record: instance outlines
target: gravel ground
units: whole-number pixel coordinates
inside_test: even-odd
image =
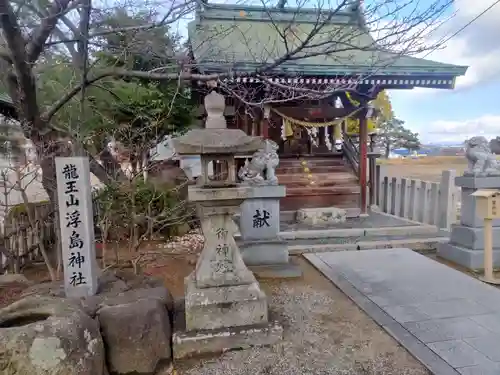
[[[348,375],[422,375],[430,373],[348,299],[342,292],[337,289],[306,262],[301,260],[305,276],[299,280],[276,282],[260,282],[270,299],[270,305],[273,312],[284,325],[285,333],[283,342],[272,347],[256,348],[240,351],[228,352],[217,358],[180,363],[175,365],[178,375],[256,375],[260,374],[275,375],[325,375],[329,374]]]
[[[14,301],[18,299],[21,294],[26,287],[27,286],[23,284],[13,283],[3,287],[0,287],[0,308],[7,306]]]
[[[284,326],[284,341],[272,347],[254,348],[249,350],[228,352],[220,356],[175,363],[175,375],[326,375],[330,374],[347,375],[429,375],[428,371],[357,307],[340,291],[302,258],[296,258],[304,273],[302,278],[293,280],[273,281],[261,280],[261,285],[269,298],[271,312]],[[198,233],[194,232],[189,235],[177,238],[175,246],[152,246],[150,250],[145,250],[151,257],[145,256],[145,267],[151,274],[164,277],[166,284],[176,297],[182,296],[184,291],[183,278],[192,271],[196,260],[196,255],[202,247],[203,239]],[[17,297],[18,288],[13,288],[0,299],[0,304],[10,302]]]

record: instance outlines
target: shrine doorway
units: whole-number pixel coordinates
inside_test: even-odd
[[[319,127],[315,128],[312,135],[310,135],[310,130],[303,126],[294,126],[292,130],[292,135],[283,140],[282,118],[274,114],[271,121],[271,126],[269,130],[269,137],[279,145],[279,156],[285,158],[295,158],[315,156],[335,152],[334,146],[335,142],[333,135],[333,126]]]

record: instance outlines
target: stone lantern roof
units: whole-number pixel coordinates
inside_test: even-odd
[[[239,129],[214,128],[210,129],[193,129],[183,136],[174,139],[173,141],[176,152],[180,155],[202,155],[215,154],[226,155],[230,154],[254,152],[263,146],[263,141],[261,137],[249,136],[243,131]]]

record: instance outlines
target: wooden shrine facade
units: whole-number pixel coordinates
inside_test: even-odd
[[[367,211],[368,165],[368,118],[374,115],[370,102],[383,90],[405,90],[417,87],[441,89],[453,89],[457,76],[465,74],[467,67],[445,64],[389,52],[379,48],[368,31],[359,1],[353,1],[350,5],[332,15],[321,12],[329,20],[324,26],[324,32],[334,35],[355,35],[349,44],[360,47],[346,54],[323,55],[320,48],[308,50],[310,56],[300,59],[284,59],[278,64],[274,64],[291,44],[301,42],[300,36],[313,27],[318,18],[318,10],[203,3],[197,8],[195,20],[188,25],[191,58],[195,73],[219,75],[216,82],[193,82],[193,95],[200,102],[209,90],[216,90],[227,97],[226,115],[228,126],[242,129],[250,135],[259,135],[274,140],[280,147],[280,157],[283,165],[282,176],[287,188],[287,199],[296,194],[296,199],[288,206],[295,209],[314,201],[316,205],[347,205],[352,203],[352,194],[358,194],[357,205],[363,213]],[[346,118],[357,119],[359,133],[356,141],[348,137],[343,127]],[[283,33],[278,31],[277,23],[286,29],[293,26],[294,36],[285,49]],[[357,184],[345,185],[339,184],[340,179],[352,181],[344,168],[348,166]],[[315,181],[312,177],[309,185],[305,185],[303,174],[309,177],[315,173],[321,176]],[[309,162],[312,166],[304,168],[302,175],[296,171]],[[316,40],[311,43],[322,47],[324,41]],[[300,164],[295,164],[294,159],[300,159]],[[316,195],[325,197],[316,200]]]
[[[295,173],[299,165],[299,161],[309,161],[320,156],[324,158],[331,158],[333,163],[336,159],[345,159],[353,175],[359,178],[358,182],[344,187],[349,190],[344,192],[345,197],[358,196],[355,202],[345,202],[347,207],[359,207],[363,213],[367,207],[366,192],[368,188],[367,172],[368,168],[368,134],[366,124],[366,109],[360,105],[361,109],[352,106],[344,93],[320,99],[312,99],[290,100],[261,107],[250,107],[239,99],[232,96],[227,96],[227,92],[219,87],[218,92],[226,95],[226,103],[225,116],[229,128],[238,128],[250,135],[260,136],[275,141],[279,146],[279,154],[282,165],[291,166],[285,160],[297,160],[297,165],[292,169]],[[357,146],[351,139],[346,143],[348,136],[343,119],[353,116],[359,120],[360,140],[366,140]],[[199,89],[195,95],[202,109],[203,98],[208,93],[208,89]],[[304,193],[299,194],[303,196],[303,202],[298,202],[294,209],[312,199]],[[285,119],[291,119],[292,123],[286,132]],[[295,122],[304,122],[316,126],[312,127],[299,125]],[[359,101],[365,98],[358,95],[351,95]],[[200,118],[203,124],[204,111],[200,110]],[[315,174],[314,167],[311,167],[311,173]],[[350,153],[345,149],[351,145]],[[344,202],[336,200],[342,207]],[[290,181],[289,184],[295,185],[296,181]],[[285,175],[290,169],[282,171]],[[338,107],[339,100],[343,107]],[[258,99],[253,95],[254,100]]]

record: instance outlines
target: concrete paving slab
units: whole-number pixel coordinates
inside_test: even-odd
[[[493,314],[488,314],[476,316],[471,317],[471,319],[479,324],[484,327],[487,327],[487,329],[495,333],[500,334],[500,314],[496,313],[491,313]]]
[[[481,375],[500,374],[500,347],[496,344],[500,330],[500,290],[408,249],[388,249],[335,252],[303,255],[307,259],[400,343],[435,375]]]
[[[485,363],[489,363],[489,362],[485,355],[470,346],[462,340],[453,340],[449,341],[445,341],[432,343],[428,346],[452,366],[456,368],[471,366],[479,366]]]
[[[477,350],[483,353],[492,361],[496,362],[500,362],[500,347],[498,344],[498,334],[489,334],[483,336],[474,338],[464,339],[465,342]]]
[[[434,319],[415,322],[403,323],[402,325],[418,339],[425,343],[429,343],[468,338],[474,338],[487,335],[491,332],[466,317],[456,317],[454,318]]]
[[[496,375],[500,374],[500,366],[498,363],[492,362],[488,362],[490,363],[483,363],[480,365],[464,367],[459,368],[458,370],[461,375]]]

